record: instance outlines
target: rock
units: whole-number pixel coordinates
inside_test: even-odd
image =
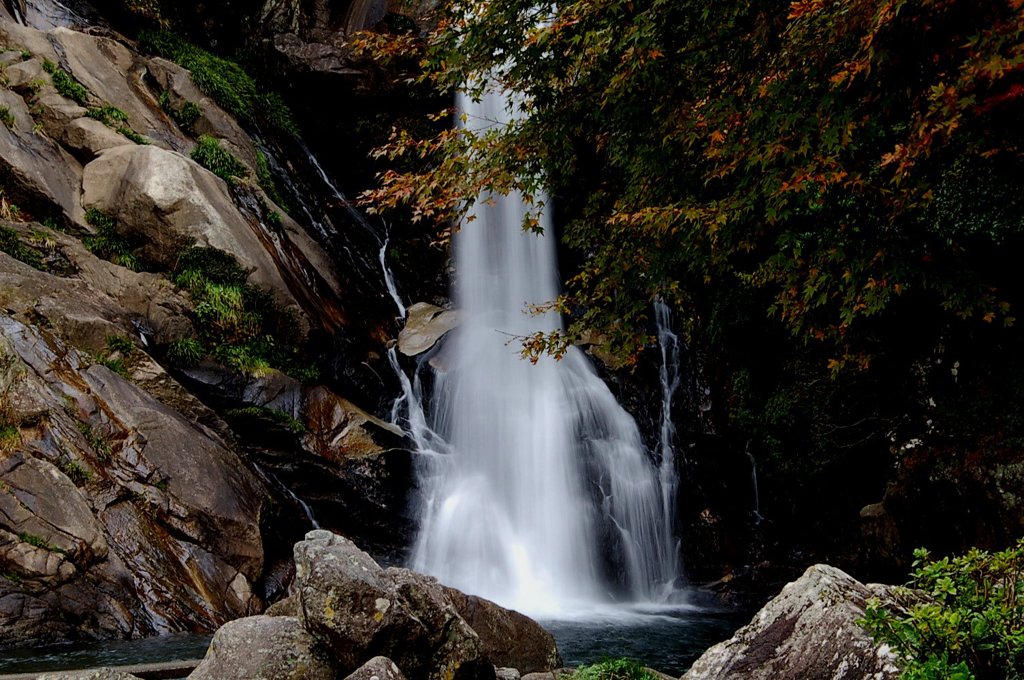
[[[458,325],[459,317],[457,312],[450,310],[444,310],[437,306],[422,302],[417,302],[409,308],[406,324],[399,335],[397,348],[405,356],[413,357],[428,351],[443,337]]]
[[[554,637],[533,620],[518,612],[501,607],[485,599],[445,587],[446,592],[454,607],[481,639],[485,656],[493,665],[501,667],[513,667],[517,672],[526,674],[558,668],[562,665]]]
[[[0,460],[0,558],[5,576],[0,577],[0,624],[8,644],[65,639],[85,630],[93,637],[122,637],[180,630],[208,630],[259,605],[250,585],[260,577],[263,561],[260,521],[266,493],[237,457],[215,433],[183,417],[136,386],[55,338],[0,312],[0,353],[13,376],[4,380],[4,397],[12,406],[8,415],[19,429],[19,443]]]
[[[839,680],[896,679],[900,674],[897,659],[887,646],[876,645],[868,633],[855,622],[864,616],[867,599],[877,597],[889,606],[901,608],[907,605],[907,597],[894,587],[862,584],[838,569],[825,565],[814,565],[757,613],[750,624],[740,629],[731,639],[714,646],[703,654],[681,680],[804,680],[808,678]]]
[[[297,618],[285,616],[252,616],[226,623],[215,634],[205,658],[196,670],[188,676],[190,680],[333,680],[336,676],[329,654],[300,624]]]
[[[133,145],[134,143],[98,120],[83,117],[73,120],[63,128],[61,140],[64,145],[71,149],[82,153],[87,160],[91,160],[107,149],[127,145]]]
[[[344,672],[352,670],[370,655],[384,655],[393,660],[408,678],[494,678],[494,663],[487,655],[489,649],[500,655],[502,666],[532,668],[539,666],[537,650],[544,646],[531,637],[540,627],[521,616],[439,585],[435,579],[404,569],[383,569],[347,539],[324,531],[314,531],[295,546],[296,582],[301,605],[300,619],[311,633],[330,647]],[[456,600],[474,610],[466,613],[485,623],[483,637],[507,633],[511,641],[484,640],[458,611]],[[552,644],[546,651],[549,658],[558,659]],[[519,624],[526,632],[511,629]],[[541,634],[547,643],[551,636]]]
[[[298,596],[293,594],[286,597],[273,604],[265,610],[264,615],[269,616],[284,616],[299,617],[300,605]]]
[[[495,667],[495,674],[496,680],[521,680],[521,674],[519,670],[514,668],[500,667]]]
[[[346,677],[345,680],[405,680],[405,676],[394,662],[387,658],[382,656],[377,656],[368,661]]]
[[[46,673],[38,676],[36,680],[142,680],[137,676],[116,669],[108,668],[99,668],[86,671],[77,671]]]

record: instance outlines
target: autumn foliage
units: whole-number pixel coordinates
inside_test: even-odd
[[[1024,4],[1019,0],[813,0],[758,2],[663,0],[582,0],[566,2],[446,0],[439,5],[435,31],[414,45],[405,37],[401,50],[420,50],[424,78],[443,91],[507,88],[527,115],[512,125],[475,132],[445,126],[428,140],[397,131],[380,155],[404,161],[363,198],[378,210],[400,210],[443,231],[456,222],[479,192],[517,189],[532,197],[550,190],[564,242],[576,254],[563,299],[555,302],[571,320],[567,334],[553,342],[530,337],[530,351],[557,350],[587,331],[597,331],[626,362],[649,340],[649,309],[653,297],[668,299],[697,330],[711,322],[721,295],[747,296],[802,341],[830,343],[833,369],[870,363],[869,336],[877,321],[909,304],[966,323],[1012,325],[1017,313],[1016,278],[1024,218],[1024,201],[1019,190],[1024,116]]]

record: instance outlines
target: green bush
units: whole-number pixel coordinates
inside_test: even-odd
[[[16,259],[40,271],[46,271],[46,267],[42,256],[34,249],[24,244],[16,232],[9,228],[0,226],[0,251],[4,252]]]
[[[15,119],[9,108],[6,106],[0,106],[0,122],[9,129],[14,129],[15,125]]]
[[[191,136],[195,134],[195,126],[202,114],[202,110],[200,106],[194,102],[190,101],[185,101],[179,108],[174,108],[170,101],[170,93],[166,90],[161,93],[159,100],[160,105],[177,125],[181,131]]]
[[[653,674],[636,661],[624,658],[605,659],[598,663],[580,667],[573,676],[573,680],[656,680]]]
[[[244,177],[247,173],[247,168],[232,154],[221,146],[219,139],[206,135],[201,135],[191,153],[191,158],[218,176],[230,183],[236,177]]]
[[[963,556],[934,560],[925,548],[915,551],[911,586],[924,592],[931,599],[913,607],[908,615],[896,614],[882,607],[877,600],[869,601],[862,624],[878,642],[887,644],[905,661],[904,680],[1018,680],[1024,677],[1024,538],[1015,547],[996,553],[973,549]]]
[[[179,253],[173,277],[176,285],[186,290],[195,305],[194,311],[200,335],[198,339],[169,350],[168,360],[196,361],[207,352],[223,364],[243,372],[259,375],[277,367],[303,381],[315,380],[316,370],[299,362],[295,317],[279,307],[269,292],[245,282],[249,272],[241,266],[233,256],[215,248],[192,246]],[[183,353],[178,359],[171,357],[172,350]]]
[[[147,139],[131,128],[128,122],[127,114],[122,110],[113,106],[108,105],[101,107],[93,107],[88,110],[86,115],[103,123],[137,144],[144,145],[149,143]]]
[[[88,90],[74,79],[66,72],[49,60],[45,60],[43,64],[44,70],[51,75],[52,82],[57,92],[66,98],[70,99],[83,106],[87,104],[89,95]]]
[[[193,338],[181,338],[170,343],[167,352],[167,359],[172,365],[183,368],[193,367],[199,363],[205,353],[201,343],[197,340]]]
[[[96,256],[133,271],[140,271],[141,265],[139,260],[134,254],[128,242],[116,232],[116,223],[114,219],[91,206],[85,213],[86,222],[97,229],[98,234],[85,237],[82,241],[86,248]]]
[[[143,31],[140,35],[140,43],[143,49],[168,59],[189,70],[194,84],[225,110],[246,122],[255,122],[257,118],[262,118],[279,130],[291,136],[298,136],[298,130],[291,113],[278,94],[261,91],[254,79],[235,62],[212,54],[167,31]]]

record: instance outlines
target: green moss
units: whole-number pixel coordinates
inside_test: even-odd
[[[246,167],[232,154],[221,146],[219,140],[207,135],[203,135],[198,140],[191,153],[191,158],[218,176],[230,183],[236,177],[244,177],[248,172]]]
[[[25,244],[14,230],[6,227],[0,226],[0,250],[14,258],[40,271],[47,271],[45,263],[39,252]]]
[[[116,221],[109,216],[90,206],[85,212],[86,222],[97,229],[97,234],[83,238],[83,243],[88,250],[98,257],[105,259],[117,265],[122,266],[133,271],[140,271],[141,265],[139,260],[134,254],[128,242],[116,232]]]
[[[247,407],[230,409],[225,411],[225,416],[237,419],[257,419],[270,422],[286,429],[295,434],[303,434],[309,431],[305,424],[286,413],[282,411],[265,407],[251,406]]]
[[[89,96],[89,91],[66,72],[49,60],[45,60],[43,64],[44,70],[51,75],[52,82],[57,92],[66,98],[70,99],[83,106],[87,104]]]
[[[283,224],[282,216],[276,211],[270,211],[267,216],[267,220],[268,224],[275,228],[279,230],[282,228]]]
[[[229,113],[244,121],[252,123],[262,119],[278,130],[292,136],[298,136],[298,130],[291,113],[279,95],[261,90],[254,79],[235,62],[212,54],[167,31],[143,31],[140,35],[140,45],[146,50],[171,60],[190,71],[195,85]]]
[[[47,550],[52,552],[65,553],[65,551],[55,547],[39,536],[25,532],[19,533],[19,540],[35,547]]]

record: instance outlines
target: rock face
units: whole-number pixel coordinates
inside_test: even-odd
[[[314,531],[295,547],[296,568],[301,620],[306,628],[331,649],[343,672],[355,670],[365,659],[377,655],[388,656],[410,678],[494,678],[494,661],[488,653],[499,655],[503,665],[547,670],[557,666],[559,661],[553,638],[535,622],[493,605],[453,597],[453,592],[429,577],[404,569],[384,569],[345,538],[323,531]],[[466,613],[485,624],[476,632],[457,607],[468,603],[474,610]],[[510,640],[495,640],[496,634],[509,634]],[[502,625],[517,627],[514,632]]]
[[[800,579],[787,585],[780,594],[757,613],[751,623],[739,630],[732,638],[709,649],[684,676],[682,680],[804,680],[811,678],[837,680],[877,680],[898,678],[900,672],[896,657],[886,646],[879,647],[855,621],[863,617],[867,600],[875,596],[891,608],[909,605],[908,595],[893,587],[862,584],[838,569],[824,565],[816,565],[809,568]]]
[[[221,627],[214,636],[205,659],[190,676],[190,680],[333,680],[336,676],[331,660],[325,649],[301,626],[297,618],[282,616],[278,617],[256,616],[235,620]]]
[[[393,661],[385,657],[378,656],[371,659],[351,674],[347,676],[346,680],[405,680],[405,677]]]
[[[14,643],[89,635],[126,637],[179,630],[206,630],[259,606],[251,588],[262,572],[263,554],[259,523],[266,493],[226,444],[212,431],[186,419],[138,387],[70,346],[0,313],[0,353],[5,374],[3,420],[17,424],[0,449],[0,626],[5,632],[5,642]]]

